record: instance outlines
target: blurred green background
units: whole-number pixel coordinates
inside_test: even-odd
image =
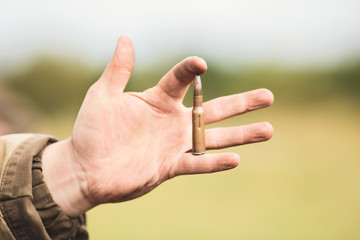
[[[166,1],[156,1],[158,10],[153,15],[172,10],[175,16],[166,15],[171,23],[164,23],[151,14],[146,14],[155,29],[167,30],[175,27],[176,32],[197,34],[192,45],[191,39],[179,40],[178,35],[162,33],[157,36],[156,42],[141,26],[145,22],[132,20],[125,29],[133,29],[146,32],[148,38],[134,33],[135,48],[140,50],[137,66],[127,86],[127,91],[142,91],[152,86],[174,65],[189,54],[203,56],[208,64],[208,71],[203,75],[204,95],[205,100],[264,87],[270,89],[275,94],[275,101],[272,107],[232,118],[207,127],[239,125],[268,120],[274,127],[274,137],[268,142],[231,148],[220,151],[235,151],[241,156],[241,162],[236,169],[220,173],[178,177],[162,184],[152,192],[138,199],[123,203],[98,206],[88,212],[88,225],[91,239],[314,239],[360,239],[360,93],[360,41],[354,44],[360,28],[355,28],[360,22],[352,13],[360,5],[353,1],[320,1],[323,5],[313,5],[309,0],[300,5],[299,1],[294,1],[295,7],[280,1],[258,2],[257,6],[244,1],[240,5],[235,1],[224,1],[231,5],[226,8],[200,1],[204,6],[199,12],[199,16],[211,23],[199,32],[196,24],[176,21],[177,17],[182,18],[184,6],[177,12]],[[79,108],[89,86],[98,79],[111,56],[117,36],[124,31],[120,28],[107,30],[114,35],[105,35],[104,53],[96,55],[103,48],[95,43],[97,50],[87,49],[95,55],[85,55],[57,42],[53,45],[42,46],[43,40],[53,34],[57,39],[58,29],[52,30],[54,22],[63,28],[75,29],[79,38],[102,27],[106,28],[106,21],[86,28],[81,17],[88,19],[106,19],[107,12],[115,2],[106,2],[105,6],[97,11],[95,1],[74,6],[65,1],[66,10],[51,8],[53,12],[60,12],[62,16],[78,14],[76,19],[51,21],[46,25],[50,32],[29,35],[33,42],[16,34],[24,28],[19,22],[8,22],[6,26],[13,31],[12,40],[4,37],[0,45],[3,55],[0,59],[0,133],[24,132],[38,132],[51,134],[61,138],[69,137]],[[270,21],[273,28],[270,32],[278,32],[279,23],[298,21],[303,28],[298,28],[303,37],[313,24],[324,28],[324,38],[302,38],[312,46],[290,40],[285,37],[294,33],[293,29],[284,29],[282,34],[268,37],[266,25],[259,27],[261,20]],[[261,8],[261,3],[265,4],[265,10],[260,12],[267,17],[256,21],[249,16],[247,26],[231,29],[231,20],[236,20],[241,11]],[[29,26],[52,19],[44,1],[35,1],[34,17],[23,16],[21,20],[34,19]],[[127,6],[142,21],[140,10],[149,6],[145,1],[136,1],[135,5]],[[237,43],[238,35],[252,34],[245,29],[254,29],[260,36],[254,35],[255,45],[250,40]],[[333,47],[315,51],[326,43],[325,36],[336,38],[344,35],[344,40],[329,44]],[[297,20],[281,13],[294,8],[298,10]],[[38,50],[22,53],[17,41]],[[18,16],[9,3],[2,11],[9,10],[3,16]],[[223,17],[222,23],[214,24],[207,15],[210,10],[211,16]],[[264,52],[274,51],[263,56],[254,49],[269,44]],[[191,106],[191,94],[187,94],[184,102],[185,106]],[[206,37],[218,32],[223,41]],[[218,27],[229,24],[231,35]],[[110,22],[121,21],[110,13]],[[72,45],[67,36],[62,36],[62,40]],[[205,44],[204,48],[198,47],[199,39]],[[266,9],[275,13],[266,16]],[[233,55],[243,54],[242,60]],[[254,51],[244,51],[247,46]],[[254,60],[253,54],[261,56]],[[282,43],[287,50],[282,52]],[[79,46],[75,39],[73,46]],[[348,16],[346,21],[340,16]],[[338,50],[333,55],[330,50]],[[280,20],[271,22],[280,16]]]

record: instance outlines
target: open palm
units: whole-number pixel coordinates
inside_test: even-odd
[[[93,205],[108,202],[117,202],[136,198],[150,191],[164,181],[177,175],[186,174],[207,173],[229,169],[237,166],[239,162],[239,156],[234,153],[227,153],[196,155],[191,154],[192,139],[191,134],[191,109],[185,107],[182,103],[183,98],[189,86],[197,74],[203,74],[207,68],[206,63],[201,58],[195,57],[186,58],[167,73],[156,86],[141,93],[124,93],[124,89],[129,79],[134,66],[134,50],[130,39],[126,37],[120,37],[113,58],[101,77],[88,91],[75,124],[72,137],[67,140],[72,153],[72,160],[81,172],[82,192]],[[265,89],[260,89],[249,92],[215,99],[204,104],[206,124],[219,121],[232,116],[271,105],[273,100],[271,92]],[[272,126],[265,122],[242,126],[210,129],[206,130],[206,149],[218,149],[226,147],[267,140],[272,137]]]

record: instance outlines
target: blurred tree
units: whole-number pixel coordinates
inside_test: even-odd
[[[225,69],[215,62],[207,59],[208,71],[202,76],[205,101],[221,96],[247,91],[258,88],[268,88],[273,91],[278,102],[283,104],[298,105],[310,104],[320,101],[326,101],[330,98],[339,97],[351,98],[356,101],[360,100],[360,61],[348,61],[337,66],[302,68],[292,68],[272,63],[252,66],[244,64],[232,69]],[[66,110],[76,112],[79,108],[89,86],[99,78],[104,67],[94,69],[78,61],[67,59],[56,59],[52,57],[40,57],[27,67],[7,76],[8,84],[17,91],[33,101],[43,111],[47,113],[54,113]],[[182,58],[175,60],[166,60],[163,65],[159,64],[143,69],[135,69],[125,91],[141,91],[154,86],[167,71]],[[192,85],[184,100],[186,106],[192,106]]]
[[[25,99],[24,97],[8,88],[5,84],[1,83],[0,86],[0,135],[3,135],[11,133],[24,132],[28,131],[31,127],[37,117],[37,111],[28,99]]]
[[[355,99],[360,100],[360,59],[356,59],[356,60],[349,61],[339,67],[335,70],[334,76],[336,83],[336,88],[337,88],[346,94],[348,94],[353,98],[357,98]]]
[[[23,70],[20,71],[7,77],[9,85],[32,100],[38,105],[40,109],[46,112],[51,113],[66,109],[77,109],[79,108],[88,88],[99,76],[99,71],[94,71],[87,66],[79,62],[71,60],[55,60],[54,58],[44,57],[39,57],[29,66]]]

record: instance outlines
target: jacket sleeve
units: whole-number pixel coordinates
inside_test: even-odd
[[[14,134],[0,137],[0,239],[5,240],[10,240],[14,239],[21,240],[75,239],[88,239],[88,234],[85,225],[85,215],[74,218],[69,217],[65,215],[53,200],[44,180],[43,180],[41,159],[44,147],[58,140],[50,136],[37,134]]]

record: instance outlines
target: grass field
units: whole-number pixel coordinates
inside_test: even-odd
[[[283,106],[277,100],[273,107],[234,118],[216,125],[227,126],[267,120],[273,124],[275,130],[273,139],[268,142],[232,148],[226,151],[236,151],[241,156],[241,162],[236,169],[221,173],[193,176],[181,176],[164,183],[147,195],[132,201],[116,204],[110,204],[97,207],[88,212],[88,225],[91,239],[230,239],[293,239],[321,240],[344,239],[350,240],[360,239],[360,115],[355,106],[345,101],[340,102],[335,99],[316,104],[299,105],[293,102]],[[63,121],[63,128],[59,127],[56,131],[44,125],[42,131],[49,131],[55,135],[64,137],[71,132],[70,125]]]

